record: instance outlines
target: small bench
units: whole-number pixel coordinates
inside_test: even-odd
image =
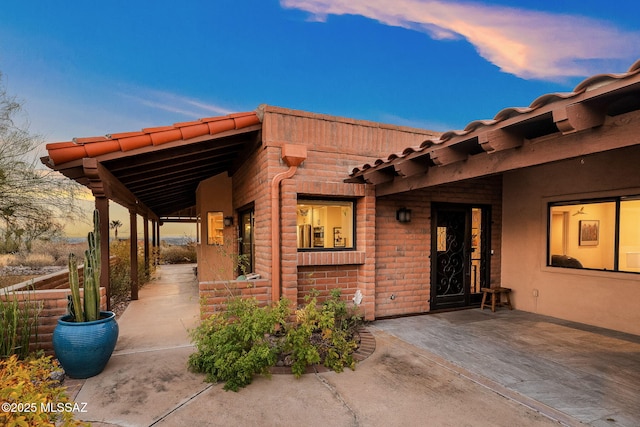
[[[511,311],[513,308],[510,301],[510,295],[511,289],[503,287],[495,287],[493,288],[481,288],[483,295],[481,306],[481,310],[483,310],[486,303],[487,297],[490,293],[491,297],[491,311],[495,313],[496,306],[503,306],[508,307]],[[502,295],[505,295],[505,302],[502,301]]]

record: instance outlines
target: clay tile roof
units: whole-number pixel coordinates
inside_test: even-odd
[[[196,189],[200,182],[223,172],[232,173],[260,143],[261,122],[257,112],[245,112],[178,123],[168,126],[145,128],[140,131],[115,133],[99,137],[77,138],[70,141],[47,144],[48,156],[41,159],[44,164],[87,187],[102,197],[106,197],[140,214],[153,219],[168,220],[175,216],[194,220],[193,209],[196,203]]]
[[[190,139],[206,135],[213,135],[227,131],[244,128],[261,123],[256,112],[243,112],[223,116],[203,118],[195,121],[176,123],[171,126],[148,128],[133,132],[115,133],[100,137],[75,138],[71,141],[46,144],[49,157],[49,162],[53,165],[58,165],[87,157],[94,157],[119,151],[125,152],[148,146],[155,146],[177,141]]]
[[[411,154],[418,154],[439,145],[465,144],[466,149],[475,152],[482,152],[481,148],[471,146],[478,143],[469,144],[470,139],[474,138],[485,130],[499,128],[509,121],[509,123],[527,120],[540,112],[547,112],[557,103],[564,101],[570,102],[574,99],[591,91],[595,91],[613,83],[625,80],[640,74],[640,60],[637,60],[626,73],[618,74],[601,74],[587,78],[577,85],[571,93],[552,93],[543,95],[537,98],[527,107],[509,107],[498,112],[492,120],[476,120],[471,122],[462,130],[452,130],[442,133],[438,139],[425,141],[418,147],[407,147],[399,154],[393,153],[385,159],[378,159],[353,169],[347,182],[360,182],[364,172],[373,169],[382,169],[391,166],[394,162]]]

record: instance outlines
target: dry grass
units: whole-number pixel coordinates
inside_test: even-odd
[[[0,288],[20,283],[40,276],[52,272],[45,268],[55,266],[63,268],[67,265],[68,255],[72,252],[81,257],[86,247],[86,243],[74,244],[63,242],[35,242],[30,253],[23,252],[12,254],[0,254]]]
[[[0,289],[30,280],[40,276],[38,275],[0,275]]]

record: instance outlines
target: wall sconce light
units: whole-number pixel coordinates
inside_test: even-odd
[[[227,216],[229,217],[224,217],[223,223],[225,227],[229,227],[233,225],[234,224],[233,217],[231,216]]]
[[[396,212],[396,220],[402,223],[406,223],[411,221],[411,210],[403,207],[403,208],[398,209]]]

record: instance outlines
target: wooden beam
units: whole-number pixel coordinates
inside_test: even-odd
[[[413,159],[404,159],[394,163],[395,170],[400,176],[407,177],[426,173],[428,169],[427,159],[421,158],[417,158]]]
[[[596,106],[584,103],[572,104],[568,105],[564,108],[553,110],[553,119],[557,127],[563,134],[567,134],[593,128],[604,124],[606,116],[604,107]]]
[[[437,166],[442,166],[458,162],[465,160],[468,156],[468,154],[450,147],[444,147],[428,150],[431,159]]]
[[[149,218],[145,215],[143,218],[143,223],[144,245],[144,258],[145,278],[150,269],[150,253],[149,230]]]
[[[138,300],[138,272],[137,249],[137,218],[135,210],[129,210],[130,216],[130,271],[131,293],[131,300]]]
[[[485,152],[490,153],[495,153],[504,150],[518,147],[522,145],[524,141],[523,137],[512,132],[510,132],[504,129],[495,129],[479,134],[478,139],[480,145]]]
[[[486,154],[471,155],[466,162],[453,164],[435,168],[430,168],[428,174],[414,176],[407,178],[397,178],[393,181],[382,184],[376,187],[376,196],[382,196],[490,175],[518,169],[636,145],[640,145],[640,110],[613,117],[607,117],[603,126],[592,130],[578,133],[562,134],[556,134],[526,141],[518,150],[504,150],[490,155]]]
[[[157,215],[143,203],[137,199],[133,193],[104,167],[103,165],[94,158],[83,158],[83,168],[84,174],[88,181],[87,187],[92,191],[94,197],[99,198],[105,197],[129,209],[135,209],[137,213],[146,214],[153,218],[157,218]]]
[[[381,184],[387,182],[393,181],[395,175],[391,171],[393,170],[387,170],[388,168],[379,170],[377,169],[369,172],[365,172],[363,176],[367,183],[376,185]]]

